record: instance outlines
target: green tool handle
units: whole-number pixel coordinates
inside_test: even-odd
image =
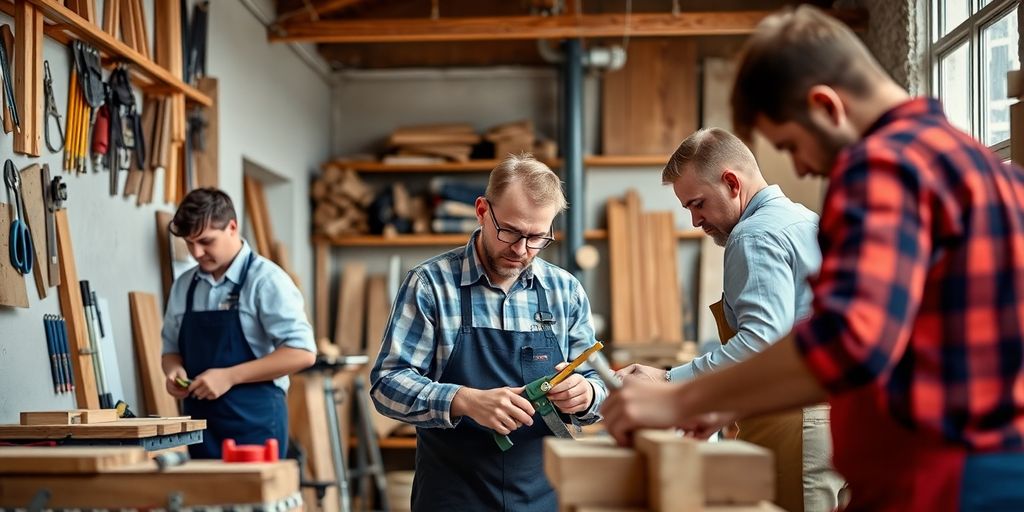
[[[553,404],[546,397],[547,391],[551,389],[550,381],[555,375],[551,375],[537,379],[525,386],[521,395],[529,400],[535,409],[535,414],[545,415],[551,412],[554,408]],[[503,452],[509,449],[514,445],[508,436],[493,432],[492,435],[497,445]]]

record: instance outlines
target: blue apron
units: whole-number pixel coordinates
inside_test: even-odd
[[[192,417],[207,420],[203,443],[189,446],[190,457],[205,459],[221,459],[221,444],[224,439],[233,439],[239,444],[264,444],[268,438],[277,438],[280,450],[280,458],[284,458],[287,445],[287,411],[284,391],[271,381],[237,384],[217,400],[198,400],[190,396],[184,399],[184,412]],[[187,302],[180,329],[178,343],[184,367],[189,377],[194,378],[210,368],[226,368],[257,359],[243,334],[239,309],[239,297],[256,254],[250,253],[239,279],[228,298],[230,308],[205,311],[193,311],[193,295],[199,279],[198,271],[191,282],[187,294]]]
[[[455,429],[417,428],[416,470],[413,485],[412,510],[418,512],[450,510],[469,511],[501,511],[552,512],[558,510],[556,496],[545,476],[543,464],[543,438],[553,434],[544,422],[535,416],[533,425],[515,430],[509,435],[515,446],[506,452],[500,451],[492,436],[492,430],[481,426],[468,417],[463,417]],[[479,389],[521,386],[553,372],[555,365],[564,359],[550,325],[551,316],[541,285],[534,283],[538,305],[537,319],[546,320],[541,331],[516,332],[487,328],[473,327],[470,286],[461,286],[460,293],[462,322],[453,352],[438,382],[457,384]],[[461,275],[455,275],[456,282],[461,281]]]

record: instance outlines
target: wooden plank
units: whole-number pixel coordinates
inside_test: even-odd
[[[120,2],[117,0],[104,0],[103,30],[116,39],[118,36],[118,27],[120,26],[119,13]]]
[[[145,15],[144,6],[141,0],[134,0],[133,13],[133,18],[135,26],[135,37],[137,45],[136,49],[146,58],[150,58],[148,33],[147,33],[144,15]]]
[[[262,185],[259,181],[249,176],[243,176],[243,182],[246,217],[249,219],[254,236],[257,253],[269,258],[271,254],[271,238],[268,227],[265,222],[268,219],[263,215],[262,204],[263,192]]]
[[[43,197],[42,170],[38,163],[21,170],[21,187],[26,221],[30,229],[34,252],[34,258],[33,273],[38,294],[41,300],[46,298],[49,286],[48,267],[47,241],[45,220],[46,216],[46,208]]]
[[[323,375],[305,373],[292,376],[288,394],[289,430],[306,454],[306,468],[302,468],[317,482],[335,481],[335,474],[327,422]],[[324,512],[337,510],[337,487],[330,486],[323,500]]]
[[[193,153],[195,164],[196,183],[198,187],[219,187],[219,129],[218,92],[218,82],[216,78],[204,77],[198,80],[198,89],[212,100],[212,105],[202,108],[202,112],[205,117],[206,126],[204,130],[205,144],[204,149],[193,148]]]
[[[328,338],[329,320],[330,262],[329,245],[324,241],[315,241],[315,248],[315,309],[314,313],[315,321],[315,333],[317,340]]]
[[[13,143],[13,150],[18,153],[34,156],[40,156],[32,151],[32,139],[37,118],[33,114],[37,100],[32,96],[36,90],[33,86],[36,80],[34,60],[38,54],[41,58],[41,51],[37,54],[35,47],[34,27],[36,18],[35,6],[27,0],[15,0],[15,43],[14,50],[15,98],[19,114],[20,130],[16,130]]]
[[[345,265],[342,271],[340,285],[338,289],[338,298],[334,342],[345,355],[364,353],[362,348],[365,305],[366,265],[361,262],[352,262]]]
[[[60,209],[54,214],[58,244],[58,254],[60,262],[60,285],[58,291],[61,312],[66,321],[69,352],[74,372],[76,399],[78,407],[86,409],[99,409],[99,403],[97,386],[86,328],[84,311],[72,242],[67,209]]]
[[[141,386],[147,412],[167,416],[178,415],[178,405],[175,399],[166,391],[164,374],[161,365],[162,342],[161,335],[162,318],[159,311],[156,298],[153,294],[135,291],[129,293],[129,301],[136,357],[140,373]]]
[[[751,34],[759,22],[776,11],[723,11],[719,12],[683,12],[678,15],[667,13],[593,14],[541,16],[450,17],[441,19],[421,18],[359,20],[323,20],[312,22],[289,22],[281,26],[279,30],[268,30],[268,39],[273,42],[363,43],[374,42],[481,41],[528,39],[563,39],[585,37],[622,37],[733,35]],[[827,11],[858,29],[865,27],[867,17],[863,9]]]
[[[32,112],[34,117],[30,139],[32,154],[37,156],[41,154],[41,145],[45,128],[43,80],[43,47],[44,25],[44,14],[38,9],[34,9],[33,28],[33,56],[31,61],[33,68],[32,76],[34,81],[31,85]]]
[[[391,305],[387,292],[387,277],[383,275],[374,275],[367,278],[366,293],[366,323],[365,352],[373,362],[379,354],[391,310]],[[385,416],[375,410],[371,413],[376,434],[381,438],[386,438],[405,423]],[[362,372],[366,382],[370,382],[369,375],[372,369],[372,365],[366,365]]]
[[[658,275],[659,267],[655,223],[657,222],[652,213],[640,213],[639,217],[640,225],[637,231],[639,238],[640,259],[639,294],[637,298],[642,314],[641,322],[646,326],[648,336],[645,341],[658,341],[662,339],[661,324],[659,320],[657,300],[661,286],[663,276]]]
[[[168,300],[173,282],[173,271],[172,260],[171,237],[169,226],[173,218],[173,214],[163,211],[155,211],[155,218],[158,254],[162,285],[164,304]]]
[[[658,244],[658,252],[657,259],[659,263],[658,273],[660,281],[663,285],[659,287],[661,298],[656,306],[660,308],[659,317],[662,323],[661,333],[663,341],[670,343],[683,342],[682,299],[678,269],[678,244],[675,235],[674,216],[671,211],[654,213],[658,221],[658,226],[654,236]]]
[[[78,409],[62,411],[25,411],[20,413],[20,425],[56,425],[89,424],[114,422],[118,420],[117,411],[113,409]]]
[[[280,14],[274,22],[278,24],[291,19],[318,19],[322,16],[355,6],[366,1],[364,0],[326,0],[311,3],[306,3],[301,7]]]
[[[109,2],[120,2],[120,7],[124,14],[120,19],[120,24],[122,37],[122,41],[130,48],[141,53],[139,49],[137,38],[135,31],[136,28],[134,20],[134,0],[105,0]]]
[[[697,128],[697,59],[696,42],[691,39],[650,39],[631,42],[626,66],[620,70],[605,74],[602,101],[602,152],[606,155],[658,155],[663,159],[673,151],[679,143]]]
[[[651,326],[645,321],[644,300],[645,290],[643,272],[643,239],[641,235],[641,216],[642,206],[640,197],[635,189],[629,189],[625,196],[627,234],[628,246],[628,280],[630,287],[629,301],[634,328],[633,333],[634,339],[629,341],[643,343],[651,340]]]
[[[0,474],[24,475],[29,474],[57,474],[78,473],[93,474],[129,465],[139,464],[147,460],[146,451],[140,447],[0,447]]]
[[[10,260],[9,236],[11,223],[11,211],[14,206],[4,203],[0,203],[0,232],[4,235],[0,235],[0,305],[15,307],[28,308],[29,306],[25,277],[14,268]]]
[[[634,339],[630,295],[631,285],[629,281],[629,266],[628,229],[624,202],[615,198],[608,198],[606,205],[606,210],[608,229],[609,258],[611,325],[611,339],[613,343],[629,342]]]
[[[6,475],[0,479],[0,507],[21,507],[30,502],[38,489],[50,489],[51,495],[46,507],[59,508],[102,508],[117,509],[145,504],[166,504],[170,494],[179,493],[182,498],[181,507],[274,503],[299,491],[299,477],[295,461],[290,460],[267,463],[232,464],[219,461],[195,461],[158,471],[154,464],[147,462],[142,465],[117,468],[93,475],[23,476]]]

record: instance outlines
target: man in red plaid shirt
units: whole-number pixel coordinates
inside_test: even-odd
[[[827,176],[830,180],[818,232],[824,260],[819,276],[813,279],[813,316],[759,356],[683,385],[629,381],[601,407],[611,433],[625,445],[636,428],[677,426],[703,436],[731,420],[812,404],[827,399],[831,405],[835,468],[849,480],[852,499],[848,510],[1024,510],[1024,174],[949,123],[937,101],[911,97],[885,73],[849,28],[813,7],[805,6],[766,18],[744,47],[732,99],[734,125],[742,136],[757,130],[779,148],[791,153],[798,173]]]

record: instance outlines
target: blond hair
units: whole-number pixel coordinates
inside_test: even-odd
[[[485,196],[490,202],[497,202],[512,184],[518,183],[534,204],[538,206],[556,205],[558,212],[564,211],[568,206],[562,187],[561,179],[545,164],[536,159],[529,152],[519,154],[510,154],[495,167],[490,174]]]
[[[704,128],[692,134],[683,141],[673,154],[662,172],[662,183],[673,184],[689,168],[708,181],[716,180],[723,169],[729,169],[747,174],[759,172],[756,160],[749,148],[737,137],[729,132],[720,128]]]

